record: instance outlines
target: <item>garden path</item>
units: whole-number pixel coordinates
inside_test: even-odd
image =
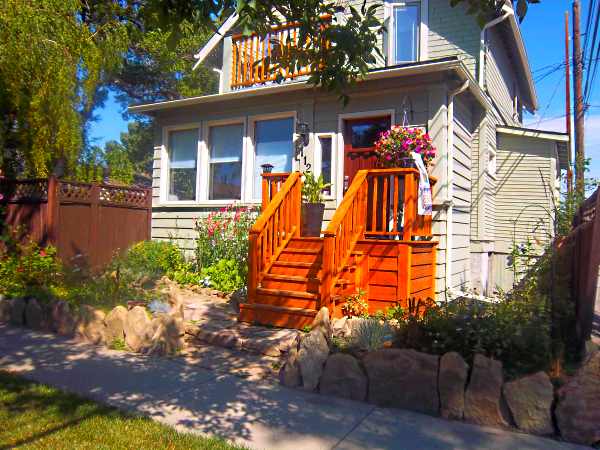
[[[154,358],[107,349],[48,334],[0,324],[0,369],[18,372],[30,379],[55,386],[130,411],[143,414],[184,431],[202,434],[217,435],[252,448],[275,449],[404,449],[492,449],[574,450],[585,448],[539,437],[444,420],[406,411],[377,408],[371,405],[285,388],[274,382],[252,381],[218,371],[204,369],[186,358]],[[227,359],[227,350],[220,349],[223,359]]]
[[[184,289],[172,283],[168,288],[171,303],[181,305],[186,326],[186,345],[183,355],[190,361],[210,370],[222,369],[238,375],[248,377],[254,380],[277,376],[282,359],[298,335],[299,331],[250,325],[238,322],[238,309],[235,295],[224,296],[210,289]]]

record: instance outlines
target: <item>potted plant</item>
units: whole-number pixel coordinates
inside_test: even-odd
[[[432,143],[430,136],[420,128],[413,128],[396,125],[389,130],[382,133],[375,144],[375,151],[378,161],[379,166],[387,168],[406,167],[415,167],[412,152],[420,154],[426,167],[430,165],[431,161],[435,158],[436,150]]]
[[[320,236],[325,206],[323,202],[323,190],[330,186],[330,183],[325,183],[322,174],[317,178],[311,171],[304,173],[304,180],[302,188],[302,195],[304,201],[302,205],[302,221],[301,228],[303,236],[312,237],[316,237]]]

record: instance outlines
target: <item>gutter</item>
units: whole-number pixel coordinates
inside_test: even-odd
[[[489,22],[485,24],[481,31],[480,36],[480,48],[479,63],[478,80],[480,88],[484,90],[484,83],[486,48],[486,31],[496,25],[502,22],[512,16],[514,17],[514,13],[513,9],[505,4],[502,8],[502,10],[505,13],[501,16],[496,18]]]
[[[447,181],[446,196],[444,203],[446,210],[446,239],[445,262],[445,290],[446,300],[449,300],[449,296],[451,287],[452,267],[453,223],[453,202],[454,174],[453,170],[454,146],[454,101],[455,97],[467,90],[471,84],[468,79],[457,89],[448,93],[447,116],[447,160],[446,167],[447,171],[446,176]]]

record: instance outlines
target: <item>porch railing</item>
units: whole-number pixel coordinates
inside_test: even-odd
[[[281,67],[270,62],[278,56],[284,61],[293,47],[298,45],[299,25],[295,22],[274,27],[270,33],[264,37],[253,34],[249,36],[238,34],[232,37],[231,89],[237,89],[275,81],[281,78],[286,79],[291,79],[311,74],[312,70],[311,66],[291,67]],[[327,26],[331,20],[331,16],[322,16],[323,26]]]
[[[288,176],[278,192],[274,195],[251,229],[249,236],[249,263],[248,286],[248,299],[250,303],[254,302],[257,288],[262,280],[263,274],[267,272],[272,264],[278,257],[291,239],[300,235],[300,225],[301,221],[300,212],[302,184],[301,175],[298,171]]]
[[[323,278],[321,294],[321,306],[329,306],[333,290],[358,241],[366,237],[410,241],[416,236],[431,238],[431,216],[417,216],[417,196],[419,172],[415,169],[398,168],[396,169],[379,169],[359,170],[324,234],[323,261]]]

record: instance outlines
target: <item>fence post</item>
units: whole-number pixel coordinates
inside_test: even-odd
[[[99,255],[96,249],[98,249],[100,244],[98,240],[98,232],[100,216],[100,184],[94,183],[91,188],[90,197],[90,210],[91,218],[90,225],[89,248],[89,259],[91,268],[96,268],[99,264]]]
[[[413,228],[415,225],[416,213],[417,191],[416,193],[417,186],[415,182],[415,173],[411,171],[405,176],[405,188],[404,211],[404,225],[403,240],[408,241],[412,241],[413,232]]]
[[[60,202],[59,191],[60,181],[53,175],[48,178],[47,193],[47,218],[44,232],[45,236],[42,240],[45,241],[46,245],[51,245],[58,248],[59,230],[59,222]]]

